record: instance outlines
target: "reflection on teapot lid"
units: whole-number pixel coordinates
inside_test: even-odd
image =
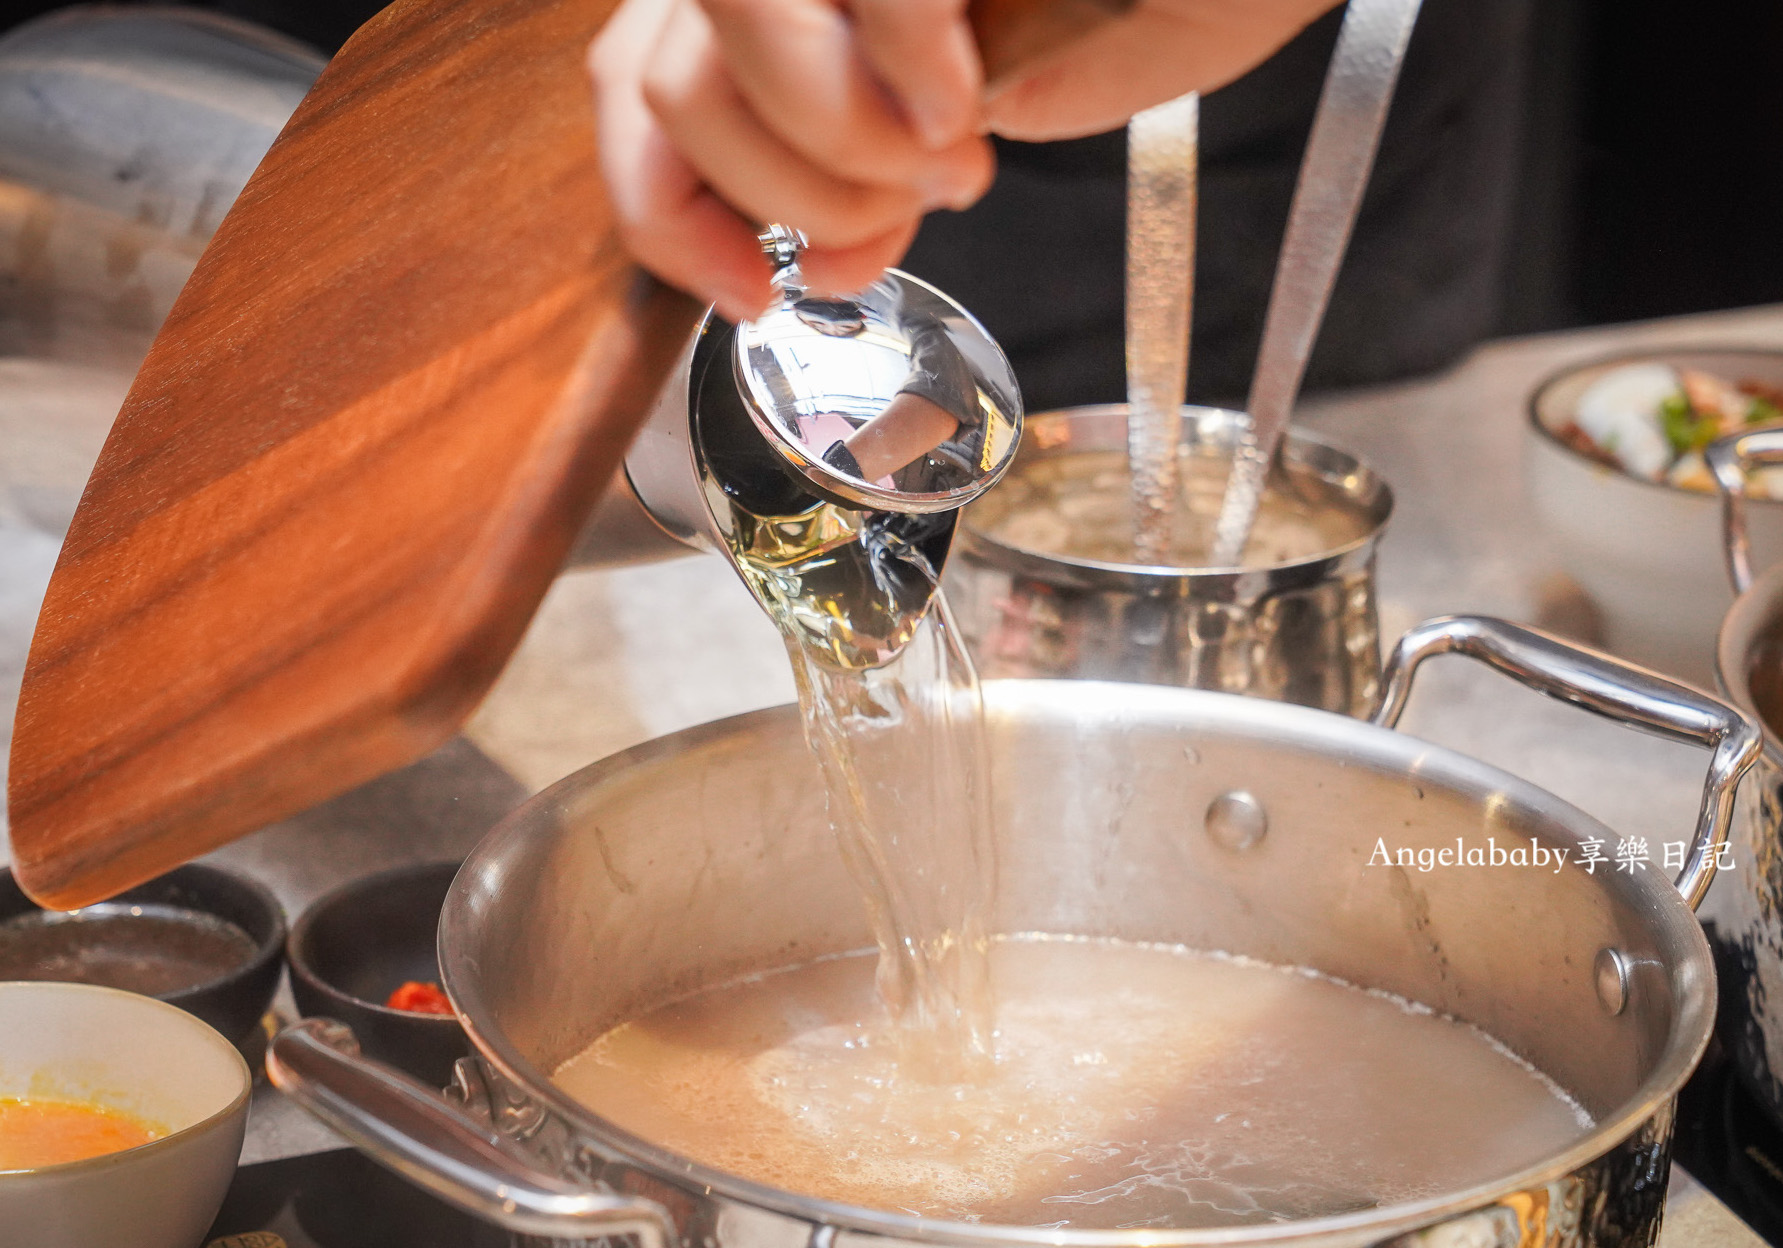
[[[1019,440],[1022,412],[1016,379],[1000,348],[978,322],[948,296],[908,274],[892,269],[852,299],[807,297],[798,263],[804,236],[783,226],[773,226],[760,237],[775,266],[782,301],[759,319],[738,325],[733,360],[737,385],[755,424],[781,455],[823,495],[868,510],[919,513],[960,508],[996,481],[1007,469]]]

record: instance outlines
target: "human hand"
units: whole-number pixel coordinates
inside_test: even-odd
[[[1057,53],[995,85],[982,107],[985,128],[1004,137],[1034,143],[1097,134],[1121,126],[1135,113],[1193,91],[1206,93],[1227,84],[1261,63],[1339,0],[1140,0],[1127,15],[1098,26]]]
[[[807,286],[818,293],[858,291],[900,258],[926,211],[969,206],[986,190],[995,171],[985,132],[1026,139],[1054,139],[1109,130],[1140,109],[1184,93],[1223,85],[1265,58],[1335,0],[1148,0],[1005,84],[987,99],[964,0],[625,0],[590,49],[603,172],[624,240],[640,262],[665,280],[708,300],[733,321],[758,314],[770,302],[769,269],[755,238],[759,223],[778,221],[800,228],[811,242],[800,263]]]
[[[960,0],[852,0],[847,10],[831,0],[625,0],[590,50],[603,171],[625,241],[639,260],[665,280],[715,302],[730,320],[756,315],[770,301],[769,268],[756,241],[757,222],[781,221],[798,227],[811,242],[799,262],[808,289],[835,292],[859,290],[902,255],[924,213],[939,206],[965,207],[988,188],[995,165],[978,125],[979,65]]]

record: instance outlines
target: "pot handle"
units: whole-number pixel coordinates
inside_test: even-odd
[[[274,1085],[373,1159],[444,1200],[515,1233],[572,1239],[635,1234],[643,1248],[672,1248],[680,1239],[666,1210],[654,1201],[581,1187],[545,1173],[496,1133],[415,1079],[390,1066],[362,1057],[350,1028],[330,1019],[310,1018],[286,1027],[269,1045],[265,1067]]]
[[[1754,464],[1783,464],[1783,428],[1769,428],[1734,434],[1717,441],[1704,450],[1704,457],[1722,497],[1723,541],[1727,571],[1736,593],[1744,593],[1753,582],[1748,530],[1745,511],[1746,473]]]
[[[1476,659],[1532,689],[1620,723],[1672,740],[1713,749],[1689,857],[1674,884],[1692,909],[1699,904],[1715,874],[1718,855],[1727,838],[1738,781],[1759,756],[1763,737],[1758,723],[1742,711],[1707,694],[1601,652],[1568,642],[1538,630],[1486,616],[1438,616],[1414,627],[1402,637],[1384,667],[1382,703],[1372,718],[1375,724],[1393,728],[1404,711],[1417,667],[1427,658],[1452,653]]]

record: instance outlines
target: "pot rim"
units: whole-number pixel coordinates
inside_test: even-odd
[[[1100,1230],[1050,1229],[923,1218],[791,1193],[703,1165],[621,1129],[563,1092],[497,1029],[480,1024],[488,1009],[475,980],[477,960],[469,938],[483,887],[493,891],[504,859],[522,842],[525,812],[566,800],[642,765],[688,752],[764,720],[796,719],[797,707],[789,704],[728,717],[645,742],[584,768],[541,792],[500,822],[467,857],[442,909],[438,949],[445,988],[475,1049],[509,1080],[599,1146],[608,1157],[661,1181],[836,1229],[902,1239],[980,1245],[1054,1244],[1066,1248],[1190,1248],[1312,1241],[1371,1243],[1492,1205],[1507,1193],[1534,1189],[1564,1179],[1620,1144],[1662,1110],[1697,1066],[1713,1027],[1714,968],[1707,940],[1694,914],[1661,872],[1605,872],[1606,886],[1655,929],[1657,943],[1683,950],[1685,968],[1670,1040],[1657,1064],[1626,1101],[1568,1148],[1522,1170],[1455,1192],[1371,1210],[1291,1222],[1225,1228]],[[1137,723],[1189,702],[1197,723],[1238,735],[1317,747],[1408,776],[1436,780],[1464,793],[1515,803],[1561,824],[1574,837],[1616,834],[1585,812],[1536,786],[1480,761],[1406,734],[1314,708],[1201,690],[1074,680],[990,680],[983,683],[987,712],[994,718],[1024,707],[1095,701]],[[1693,961],[1701,975],[1686,973]]]
[[[961,554],[1053,584],[1154,593],[1175,586],[1199,596],[1238,595],[1316,584],[1367,562],[1390,524],[1396,501],[1389,482],[1365,462],[1336,443],[1296,427],[1285,438],[1282,453],[1333,484],[1342,476],[1358,480],[1351,491],[1361,501],[1368,499],[1379,514],[1367,531],[1350,541],[1310,556],[1256,567],[1183,568],[1171,565],[1130,564],[1048,553],[1002,541],[973,524],[971,508],[962,512],[956,538]],[[1049,422],[1125,418],[1126,403],[1105,403],[1057,409],[1027,415],[1023,437],[1032,437]],[[1248,418],[1233,409],[1184,403],[1182,414],[1199,422],[1218,417],[1234,429],[1241,429]],[[1333,457],[1345,463],[1320,463]]]

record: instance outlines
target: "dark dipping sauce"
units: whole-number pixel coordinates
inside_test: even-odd
[[[103,903],[72,912],[34,912],[0,922],[0,981],[17,980],[70,982],[117,988],[155,997],[179,992],[216,980],[247,964],[256,954],[256,944],[242,928],[219,917],[175,906],[144,903]]]

